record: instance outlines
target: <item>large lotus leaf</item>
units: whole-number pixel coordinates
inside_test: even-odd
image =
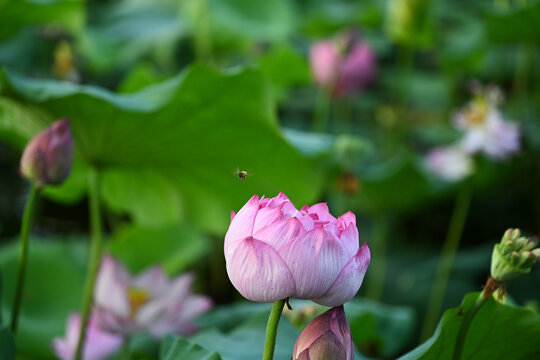
[[[8,327],[4,325],[0,325],[0,360],[11,360],[15,359],[15,346],[13,336],[11,332]]]
[[[145,56],[150,57],[163,66],[170,66],[175,60],[175,45],[184,34],[184,28],[178,15],[179,2],[168,0],[150,0],[136,1],[125,0],[92,5],[93,11],[87,29],[78,40],[78,46],[91,67],[97,70],[107,70],[113,67],[131,63]]]
[[[218,329],[223,332],[227,332],[229,331],[243,322],[248,318],[258,313],[267,313],[268,308],[268,304],[244,301],[242,302],[236,302],[231,304],[218,306],[211,311],[203,315],[197,319],[197,323],[200,327],[205,329],[214,328]]]
[[[290,1],[286,0],[269,0],[262,2],[254,2],[250,0],[208,0],[211,19],[211,25],[216,36],[227,35],[242,38],[271,41],[274,40],[282,40],[286,38],[294,28],[295,22],[292,6]]]
[[[416,322],[416,318],[414,310],[409,307],[401,307],[385,305],[364,299],[354,299],[345,304],[345,309],[348,321],[350,325],[354,343],[361,352],[371,357],[382,358],[391,358],[402,352],[413,338]]]
[[[275,46],[264,54],[258,61],[262,70],[274,86],[275,90],[276,98],[282,101],[286,100],[287,90],[293,86],[301,84],[305,84],[309,83],[310,79],[309,67],[304,56],[297,52],[292,47],[280,45],[281,46]]]
[[[222,359],[217,352],[208,350],[186,339],[169,335],[162,343],[160,358],[162,360],[220,360]]]
[[[430,181],[418,162],[412,154],[402,153],[383,163],[373,166],[367,168],[359,173],[360,189],[355,196],[356,203],[360,210],[370,213],[389,211],[406,211],[418,205],[434,194],[437,189],[430,185]]]
[[[475,316],[468,331],[462,355],[462,360],[473,359],[534,359],[540,357],[540,343],[538,339],[540,335],[540,315],[529,309],[500,304],[492,298],[485,303]],[[452,359],[458,332],[465,315],[471,309],[480,293],[469,293],[465,298],[461,306],[446,311],[441,320],[435,333],[431,338],[414,350],[399,359],[403,360],[420,359],[426,360],[431,359],[443,360]]]
[[[38,25],[46,25],[70,31],[77,31],[81,29],[84,23],[84,1],[80,0],[43,0],[39,1],[31,0],[2,0],[0,4],[0,37],[1,40],[13,35],[19,30],[25,26]]]
[[[538,30],[538,25],[540,21],[540,2],[531,2],[531,4],[518,9],[502,13],[495,14],[491,14],[485,17],[485,25],[489,39],[495,42],[507,43],[510,42],[529,42],[533,43],[540,40],[540,33]]]
[[[191,265],[200,260],[209,250],[208,241],[206,237],[184,225],[176,224],[160,228],[146,228],[134,226],[129,226],[116,232],[110,244],[109,250],[115,256],[121,260],[134,272],[139,272],[152,265],[159,264],[170,274],[174,274],[187,269]]]
[[[191,338],[192,341],[210,350],[217,351],[224,360],[248,360],[261,358],[263,353],[267,320],[268,320],[269,310],[255,314],[229,333],[224,334],[217,330],[213,329],[202,332],[197,334]],[[281,319],[277,333],[274,359],[279,360],[290,360],[296,339],[299,334],[286,319]],[[268,303],[268,307],[272,306]]]
[[[86,164],[93,164],[100,169],[102,176],[102,194],[107,205],[114,210],[130,214],[140,225],[155,226],[185,220],[208,230],[221,232],[228,226],[230,209],[238,210],[253,193],[272,197],[282,190],[300,207],[316,198],[322,184],[322,172],[317,172],[312,161],[301,156],[282,136],[273,115],[273,107],[266,83],[258,70],[248,70],[222,73],[197,64],[176,77],[133,94],[114,94],[99,88],[52,81],[33,80],[7,73],[2,76],[3,94],[19,99],[24,104],[40,104],[57,118],[66,116],[70,118],[77,152]],[[250,175],[244,182],[234,175],[236,169],[249,171]]]
[[[28,265],[17,334],[17,351],[22,357],[35,359],[40,358],[52,358],[52,339],[56,336],[63,336],[65,323],[69,313],[78,311],[80,306],[85,273],[84,263],[86,245],[79,241],[57,241],[32,238],[30,242]],[[2,309],[6,319],[10,319],[19,255],[19,242],[14,242],[0,249],[0,265],[3,277],[3,298]],[[4,336],[0,333],[0,345]],[[4,347],[0,346],[0,354]]]
[[[308,65],[306,59],[293,48],[289,46],[279,45],[281,46],[275,46],[266,53],[259,59],[259,63],[262,69],[270,79],[272,83],[278,86],[288,87],[293,85],[310,83],[310,74]]]
[[[27,141],[44,127],[47,123],[51,121],[51,116],[42,110],[35,106],[24,106],[18,102],[8,98],[0,97],[0,138],[16,146],[23,147]]]

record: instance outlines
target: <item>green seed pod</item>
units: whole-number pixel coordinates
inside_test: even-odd
[[[519,229],[508,229],[504,234],[500,243],[496,244],[493,249],[491,267],[491,277],[497,281],[504,282],[516,277],[530,272],[532,266],[536,264],[540,259],[540,249],[534,247],[539,243],[535,238],[520,237],[520,233]]]

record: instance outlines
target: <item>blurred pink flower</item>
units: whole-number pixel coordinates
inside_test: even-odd
[[[470,153],[482,152],[491,159],[498,160],[504,159],[520,151],[520,132],[517,124],[505,120],[499,110],[490,107],[481,122],[476,123],[467,121],[463,113],[456,114],[456,126],[465,131],[461,144],[466,151]]]
[[[104,332],[97,325],[94,316],[90,316],[84,347],[83,360],[98,360],[103,359],[114,353],[121,347],[124,340],[121,336]],[[75,313],[69,315],[66,325],[66,333],[64,338],[57,337],[53,341],[53,348],[56,355],[62,360],[73,360],[78,343],[81,323],[80,315]]]
[[[311,46],[309,54],[311,68],[314,78],[315,83],[320,86],[331,88],[337,79],[339,73],[339,69],[341,65],[341,55],[337,45],[331,41],[325,40],[316,43]]]
[[[312,45],[309,56],[311,68],[315,83],[331,92],[334,97],[341,97],[353,93],[362,89],[372,81],[376,72],[376,58],[375,53],[368,43],[362,40],[356,32],[352,31],[348,31],[339,35],[336,39],[330,40],[323,40]]]
[[[343,305],[333,308],[318,316],[308,324],[299,336],[295,344],[292,360],[354,360],[354,348],[351,331],[345,315]]]
[[[297,210],[285,194],[281,193],[276,197],[259,199],[258,195],[253,196],[237,214],[233,214],[230,226],[226,235],[224,247],[228,275],[235,288],[247,299],[260,302],[271,302],[289,297],[312,300],[327,307],[340,305],[351,299],[359,289],[370,261],[370,253],[366,243],[360,248],[354,213],[349,212],[336,219],[329,212],[325,202]]]
[[[191,294],[193,275],[189,273],[177,277],[171,281],[164,273],[161,267],[156,266],[148,269],[138,276],[132,277],[124,266],[106,254],[103,259],[96,283],[94,295],[96,318],[101,328],[114,333],[130,333],[142,331],[148,332],[157,338],[161,338],[170,333],[185,335],[196,331],[195,318],[209,310],[212,306],[211,300],[205,296]]]
[[[55,122],[35,136],[27,145],[22,156],[20,166],[20,172],[25,178],[36,181],[37,186],[61,184],[67,178],[70,172],[71,168],[73,153],[73,145],[69,123],[68,119],[62,119]]]
[[[425,165],[428,170],[444,180],[451,181],[459,181],[471,174],[474,169],[474,164],[472,159],[460,146],[449,146],[447,147],[440,147],[433,150],[428,154],[425,160]]]
[[[456,127],[464,132],[464,136],[461,141],[461,145],[467,152],[472,153],[482,152],[487,156],[494,160],[501,160],[519,152],[520,148],[520,131],[518,125],[515,123],[507,121],[497,107],[502,97],[499,89],[493,86],[482,87],[477,84],[476,94],[475,98],[462,110],[455,115],[454,122]]]

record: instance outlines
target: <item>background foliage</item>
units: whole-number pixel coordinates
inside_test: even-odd
[[[237,211],[252,194],[272,196],[283,190],[297,206],[325,200],[336,215],[352,209],[359,221],[360,241],[371,245],[375,267],[380,249],[373,245],[379,224],[385,224],[388,257],[382,296],[376,301],[363,300],[366,285],[346,309],[359,357],[395,358],[418,346],[418,333],[459,184],[445,183],[428,174],[422,162],[430,148],[452,142],[458,136],[451,123],[452,114],[471,98],[467,88],[471,80],[498,84],[507,96],[502,111],[522,128],[522,150],[519,155],[498,164],[480,157],[472,181],[472,203],[444,301],[446,312],[433,338],[403,358],[444,358],[459,321],[460,303],[467,292],[479,290],[488,275],[491,247],[507,227],[518,227],[530,235],[539,233],[540,207],[540,106],[539,41],[540,1],[422,1],[222,0],[138,0],[106,1],[48,0],[0,0],[0,243],[0,270],[2,274],[2,319],[9,318],[17,258],[17,236],[28,184],[17,176],[18,160],[27,140],[56,118],[69,116],[76,144],[74,170],[65,185],[48,189],[41,202],[33,232],[28,279],[16,348],[21,358],[52,359],[51,339],[62,334],[67,314],[79,309],[87,250],[87,178],[90,166],[96,166],[102,175],[102,195],[107,231],[107,249],[136,271],[158,262],[172,275],[189,269],[197,272],[197,290],[210,295],[219,306],[200,320],[202,331],[188,340],[169,336],[161,345],[142,337],[132,342],[132,358],[189,359],[254,359],[261,352],[268,306],[244,303],[226,278],[222,248],[231,210]],[[374,82],[354,97],[332,101],[328,125],[321,131],[313,131],[322,92],[313,84],[307,59],[310,44],[350,27],[358,28],[377,54],[378,71]],[[538,307],[540,275],[535,269],[531,276],[513,282],[508,289],[517,306],[489,303],[479,314],[464,354],[468,358],[491,357],[473,345],[487,340],[499,355],[518,350],[525,357],[538,356]],[[284,320],[279,331],[276,359],[289,359],[295,339],[302,327]],[[5,326],[0,326],[0,359],[13,359],[13,339]],[[512,319],[512,341],[499,341],[507,319]],[[245,182],[234,176],[237,170],[249,171]],[[343,180],[352,179],[356,187],[351,190]],[[467,307],[472,295],[467,295],[461,307]],[[502,347],[509,342],[517,345],[515,349]]]

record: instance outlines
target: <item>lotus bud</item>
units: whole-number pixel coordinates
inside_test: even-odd
[[[302,332],[296,341],[293,353],[293,360],[354,360],[354,347],[350,328],[346,318],[343,305],[333,308],[318,316],[310,322]]]
[[[68,119],[63,119],[57,121],[36,135],[27,145],[22,156],[20,166],[20,171],[23,177],[34,181],[39,188],[45,185],[57,185],[62,183],[68,176],[71,169],[73,153],[73,143]]]
[[[370,261],[370,252],[366,243],[360,246],[356,218],[352,212],[348,212],[337,218],[331,214],[326,203],[321,203],[297,209],[284,193],[280,193],[277,197],[260,199],[256,194],[235,214],[225,237],[224,248],[227,272],[233,285],[247,299],[258,302],[272,302],[287,298],[293,298],[311,300],[321,305],[332,307],[343,304],[355,296],[361,285]]]
[[[340,34],[332,39],[319,41],[311,46],[309,57],[310,63],[315,83],[321,87],[326,89],[335,97],[341,97],[352,94],[366,87],[373,79],[376,73],[376,57],[375,53],[368,43],[362,39],[358,33],[353,30],[349,30]]]
[[[520,236],[520,229],[508,229],[505,233],[500,243],[496,244],[492,253],[491,272],[491,277],[500,282],[504,282],[523,274],[529,273],[532,266],[539,262],[540,258],[540,249],[536,248],[538,241],[536,238],[528,238]]]

